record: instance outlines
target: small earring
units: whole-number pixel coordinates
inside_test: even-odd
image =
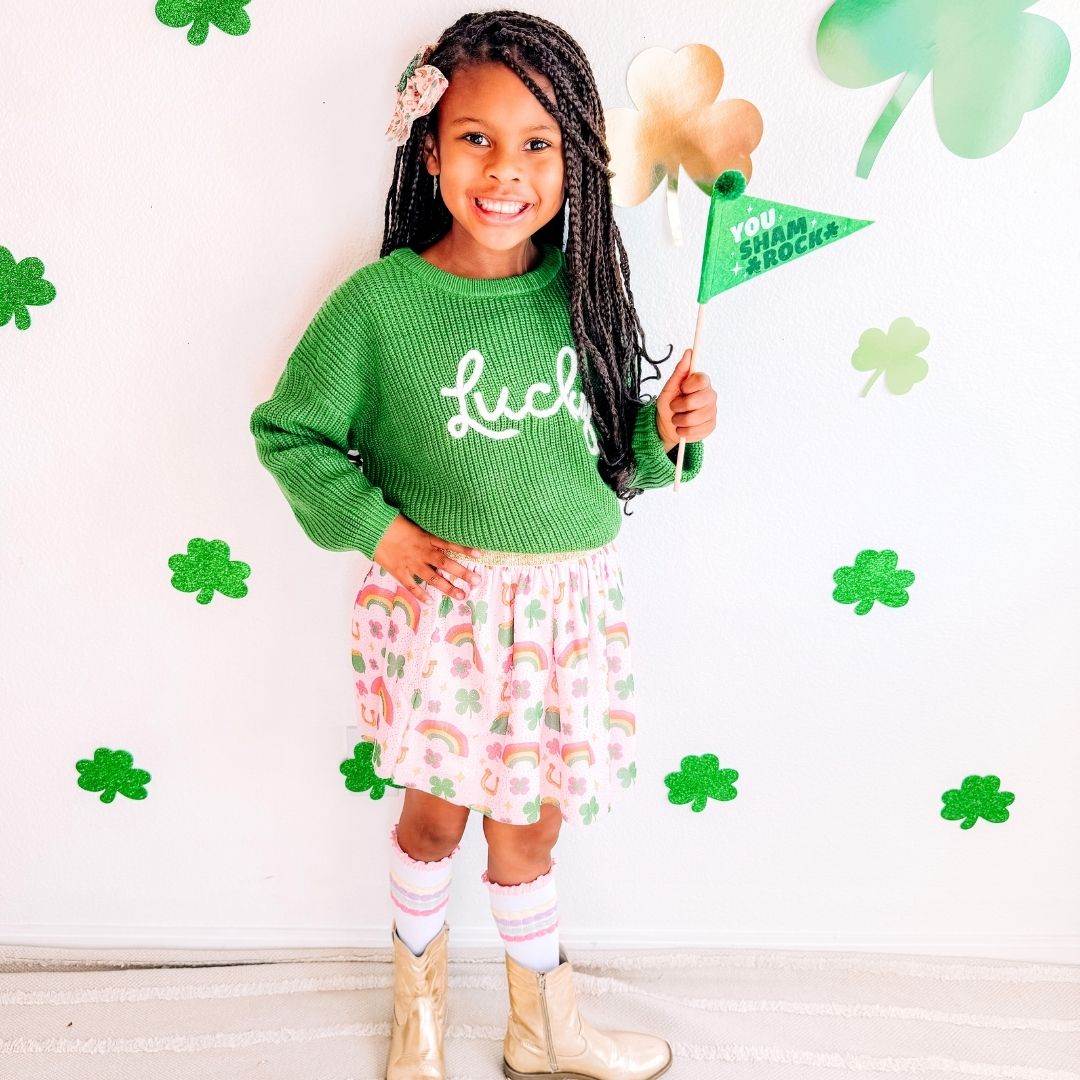
[[[433,198],[437,198],[438,194],[438,175],[433,175]]]

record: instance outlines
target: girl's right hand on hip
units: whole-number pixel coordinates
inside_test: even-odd
[[[462,600],[467,593],[451,583],[450,576],[471,585],[479,581],[479,575],[450,556],[444,548],[470,555],[478,554],[477,549],[445,540],[426,531],[400,512],[382,537],[374,553],[374,561],[383,567],[409,592],[423,602],[429,602],[432,598],[424,584],[431,584],[447,595]]]

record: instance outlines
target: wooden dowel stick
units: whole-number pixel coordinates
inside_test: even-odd
[[[703,323],[705,304],[699,304],[689,367],[687,374],[692,373],[695,369],[695,364],[698,353]],[[682,471],[686,441],[685,437],[679,439],[673,488],[677,492],[680,488],[680,482]]]

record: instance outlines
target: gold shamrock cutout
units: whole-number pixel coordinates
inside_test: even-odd
[[[680,164],[696,185],[710,198],[715,180],[724,171],[737,169],[749,180],[752,168],[750,155],[760,142],[764,123],[755,105],[743,99],[716,101],[725,74],[720,56],[706,44],[689,44],[676,52],[660,47],[649,48],[636,55],[627,70],[627,91],[636,108],[615,108],[604,111],[610,160],[612,200],[616,205],[629,207],[642,203],[665,177],[669,223],[675,244],[682,244],[677,198]]]

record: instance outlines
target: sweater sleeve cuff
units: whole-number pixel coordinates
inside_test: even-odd
[[[396,520],[400,513],[398,509],[387,504],[380,498],[356,523],[356,540],[355,547],[370,560],[374,562],[374,552],[392,523]]]
[[[673,448],[670,457],[665,450],[656,425],[656,399],[641,406],[636,418],[632,440],[638,468],[632,486],[644,489],[660,488],[673,483],[676,471],[674,457],[678,447]],[[679,484],[688,482],[698,474],[702,466],[704,443],[700,441],[685,443],[682,472]]]

